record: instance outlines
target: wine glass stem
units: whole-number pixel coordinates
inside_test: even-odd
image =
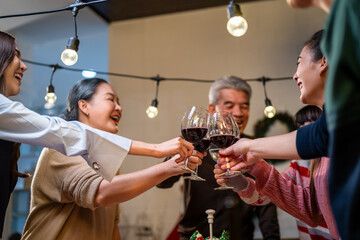
[[[228,158],[227,156],[225,160],[226,160],[226,162],[227,172],[231,172],[231,168],[229,159]]]

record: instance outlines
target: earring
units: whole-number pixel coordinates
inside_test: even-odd
[[[86,115],[89,116],[89,113],[87,111]]]

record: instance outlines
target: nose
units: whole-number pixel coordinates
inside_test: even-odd
[[[241,106],[236,106],[232,109],[231,114],[235,117],[239,117],[243,116],[243,113],[241,109]]]
[[[297,73],[296,72],[293,76],[293,80],[297,83],[298,79]]]
[[[27,67],[23,61],[21,59],[20,66],[21,69],[23,73],[24,72],[27,70]]]
[[[121,115],[122,110],[122,106],[121,108],[120,104],[116,103],[115,110],[119,112]]]

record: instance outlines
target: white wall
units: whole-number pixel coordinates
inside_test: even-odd
[[[154,76],[159,73],[162,77],[181,78],[215,79],[223,75],[234,75],[247,79],[257,78],[264,76],[272,78],[292,76],[296,67],[296,59],[305,41],[324,24],[325,14],[318,10],[294,10],[289,8],[283,0],[263,1],[242,4],[241,7],[249,26],[248,32],[242,38],[235,38],[228,34],[225,28],[226,22],[226,6],[221,7],[112,23],[109,30],[109,71],[144,76]],[[180,121],[185,108],[190,105],[198,105],[206,107],[208,103],[207,95],[210,84],[166,81],[160,83],[159,96],[159,116],[154,119],[146,118],[145,111],[155,95],[155,82],[129,78],[109,77],[120,97],[120,102],[124,110],[119,128],[120,134],[134,139],[152,142],[160,142],[180,135]],[[121,225],[134,225],[142,222],[151,226],[156,233],[156,239],[164,239],[174,225],[182,209],[180,183],[169,190],[152,189],[144,194],[122,205]],[[299,89],[292,80],[267,83],[267,94],[278,111],[287,111],[293,115],[302,105],[299,101]],[[250,82],[253,89],[250,119],[245,132],[253,135],[253,124],[263,118],[264,98],[262,83]],[[149,166],[162,160],[158,160],[129,156],[121,168],[122,173],[135,171]],[[294,237],[294,231],[287,233],[283,232],[282,237]]]

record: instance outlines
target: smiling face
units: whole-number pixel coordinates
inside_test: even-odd
[[[97,86],[96,91],[93,95],[89,101],[81,100],[79,104],[82,112],[83,117],[78,120],[94,128],[113,133],[117,133],[118,129],[117,126],[119,121],[121,117],[122,108],[119,104],[118,96],[109,84],[105,83],[101,83],[101,84]]]
[[[320,59],[316,61],[313,60],[313,54],[309,48],[306,45],[302,50],[298,58],[297,63],[297,68],[296,72],[293,77],[297,84],[300,88],[300,101],[305,104],[315,105],[321,107],[324,102],[324,94],[326,74],[323,74],[323,67],[324,69],[323,60],[325,59]]]
[[[247,124],[249,116],[249,99],[248,94],[243,91],[238,91],[234,89],[228,88],[224,88],[219,91],[219,99],[215,106],[210,104],[208,108],[211,113],[215,111],[225,111],[231,113],[238,125],[241,134],[242,134]]]
[[[3,94],[8,97],[17,95],[20,91],[21,79],[22,81],[23,73],[27,70],[27,66],[23,63],[21,59],[21,55],[19,50],[16,46],[15,53],[13,59],[7,67],[4,72],[3,78],[4,82],[4,85]]]

